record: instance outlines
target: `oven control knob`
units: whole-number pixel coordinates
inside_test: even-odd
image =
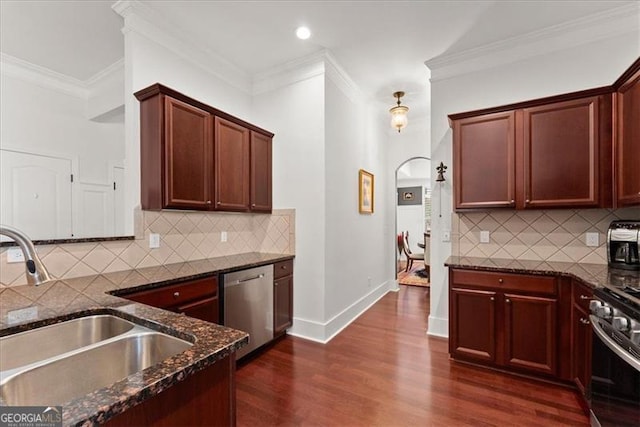
[[[636,345],[640,345],[640,330],[633,330],[629,332],[629,336],[632,343]]]
[[[613,311],[611,307],[602,305],[604,306],[602,306],[597,308],[596,313],[597,316],[604,319],[608,319],[612,317],[613,313]]]
[[[627,318],[619,316],[614,316],[612,320],[612,324],[614,328],[620,331],[624,332],[628,330],[629,328],[629,321]]]
[[[598,308],[603,306],[602,302],[596,300],[592,300],[591,302],[590,300],[589,307],[590,311],[594,314],[596,314]]]

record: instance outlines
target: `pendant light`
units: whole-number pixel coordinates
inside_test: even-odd
[[[392,95],[397,98],[397,105],[391,108],[389,111],[391,114],[391,126],[396,129],[400,132],[408,123],[407,114],[409,107],[401,105],[400,98],[406,94],[402,91],[397,91]]]

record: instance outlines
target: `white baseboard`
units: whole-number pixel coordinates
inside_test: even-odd
[[[428,328],[427,335],[439,337],[443,338],[447,338],[449,337],[448,333],[449,329],[448,320],[447,318],[440,318],[434,317],[430,315],[428,319]]]
[[[306,319],[298,318],[294,318],[293,325],[288,334],[294,336],[326,344],[328,342],[374,304],[381,298],[388,293],[393,285],[393,281],[387,281],[382,284],[346,308],[328,321],[323,323]]]

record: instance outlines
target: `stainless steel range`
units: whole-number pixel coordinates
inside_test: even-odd
[[[594,290],[594,298],[590,304],[591,314],[590,318],[593,328],[592,353],[592,377],[589,391],[592,416],[591,426],[640,426],[640,271],[618,270],[611,268],[609,275],[609,285]]]

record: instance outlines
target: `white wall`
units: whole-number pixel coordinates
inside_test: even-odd
[[[538,56],[524,60],[432,82],[431,156],[434,166],[441,161],[448,165],[447,180],[442,187],[442,193],[438,187],[433,192],[433,206],[438,206],[438,198],[442,198],[442,218],[432,214],[432,225],[436,234],[432,234],[431,257],[431,312],[429,320],[429,334],[448,336],[448,278],[444,263],[451,252],[451,243],[441,242],[440,230],[451,229],[452,199],[451,183],[452,169],[452,134],[446,115],[470,110],[500,105],[612,84],[617,78],[640,54],[640,44],[637,34],[624,35]]]
[[[0,98],[0,141],[2,148],[10,148],[43,154],[56,154],[72,159],[78,158],[79,181],[109,184],[109,163],[121,163],[124,156],[124,122],[110,122],[104,123],[87,120],[85,113],[87,102],[84,98],[75,96],[14,77],[2,74],[1,79],[2,96]]]
[[[392,275],[385,260],[391,256],[384,232],[389,210],[379,197],[386,193],[388,170],[384,161],[388,149],[384,133],[386,129],[381,126],[373,109],[361,100],[348,97],[331,79],[327,78],[325,94],[326,196],[326,283],[325,317],[328,322],[382,286],[386,289],[386,284]],[[374,174],[374,212],[371,216],[358,213],[358,169],[363,169]],[[336,332],[330,324],[329,334]]]

